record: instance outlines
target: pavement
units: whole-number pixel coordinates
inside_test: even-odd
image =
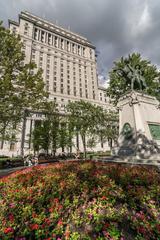
[[[10,175],[10,174],[15,172],[19,170],[25,169],[27,167],[25,166],[19,166],[21,167],[8,168],[4,169],[0,169],[0,178],[2,178],[2,177]]]
[[[150,166],[149,165],[157,167],[160,172],[160,163],[156,164],[144,162],[140,162],[132,161],[132,162],[121,160],[123,159],[115,159],[110,157],[110,158],[103,157],[100,159],[94,160],[97,162],[116,163],[130,165],[146,165]],[[24,166],[9,168],[4,169],[0,169],[0,178],[2,178],[6,176],[10,175],[10,174],[20,170],[22,170],[29,167],[33,167],[33,165],[31,166]],[[52,163],[40,163],[42,164],[37,164],[40,165],[47,165]],[[67,160],[68,161],[73,161],[73,159],[71,160]],[[59,161],[62,162],[65,160],[63,160]],[[57,163],[56,161],[55,163]],[[66,159],[65,161],[66,162]]]
[[[6,176],[10,175],[10,174],[20,170],[22,170],[26,168],[32,167],[35,165],[30,165],[32,166],[26,166],[12,167],[7,168],[3,169],[0,169],[0,178],[2,178]],[[46,163],[41,163],[37,165],[44,165],[42,166],[46,165],[51,164],[51,162],[44,162]],[[52,164],[54,163],[58,163],[56,162],[52,162]]]

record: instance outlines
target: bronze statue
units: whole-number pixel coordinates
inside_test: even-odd
[[[114,70],[117,71],[118,75],[122,77],[126,80],[126,83],[130,83],[131,85],[131,90],[134,90],[135,88],[135,83],[138,83],[139,87],[139,91],[140,89],[141,91],[146,88],[146,84],[145,79],[142,75],[142,71],[140,70],[140,66],[138,65],[135,66],[135,68],[133,67],[128,63],[127,63],[124,68],[118,68]]]

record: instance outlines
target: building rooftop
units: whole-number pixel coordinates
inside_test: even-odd
[[[21,18],[29,21],[34,23],[35,25],[48,29],[48,30],[63,36],[63,37],[71,39],[73,41],[77,41],[81,43],[81,44],[88,45],[90,47],[95,49],[95,46],[94,46],[84,37],[80,35],[69,30],[59,26],[49,21],[26,11],[22,11],[19,15],[19,19]],[[12,24],[18,25],[18,23],[14,21],[10,20],[9,19],[9,23],[14,23]]]

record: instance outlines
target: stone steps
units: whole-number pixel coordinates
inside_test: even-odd
[[[122,163],[130,164],[141,165],[150,165],[160,167],[160,160],[146,159],[137,159],[133,157],[131,158],[124,158],[124,159],[116,157],[109,157],[111,158],[107,158],[97,159],[97,161],[107,162]]]

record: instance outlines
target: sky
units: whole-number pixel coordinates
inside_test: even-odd
[[[148,59],[160,69],[160,0],[0,0],[0,20],[3,20],[5,26],[8,26],[8,19],[17,20],[18,18],[18,14],[22,11],[27,11],[46,19],[58,25],[69,29],[86,37],[92,44],[96,46],[98,57],[97,61],[100,84],[106,85],[108,80],[108,74],[113,66],[113,62],[132,53],[133,52],[139,52],[143,58]]]

